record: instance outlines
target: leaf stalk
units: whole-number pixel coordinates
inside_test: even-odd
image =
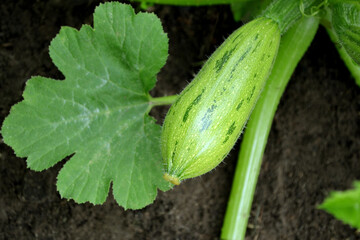
[[[149,104],[151,108],[156,106],[169,105],[173,104],[177,99],[180,96],[176,95],[169,95],[171,96],[166,96],[154,98],[150,96],[149,97]]]

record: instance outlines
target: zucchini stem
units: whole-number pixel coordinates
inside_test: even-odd
[[[151,108],[156,106],[169,105],[173,104],[177,99],[178,97],[178,95],[169,95],[171,96],[166,96],[154,98],[150,96],[149,97],[149,104]]]
[[[265,10],[260,16],[266,17],[271,19],[278,23],[279,28],[282,35],[292,26],[303,16],[305,11],[311,11],[315,16],[324,5],[323,0],[300,0],[302,1],[296,0],[274,0]],[[313,11],[314,8],[316,8],[316,12]]]
[[[168,174],[169,173],[165,173],[163,176],[164,179],[169,182],[175,185],[180,185],[181,182],[180,182],[179,178],[176,177]]]

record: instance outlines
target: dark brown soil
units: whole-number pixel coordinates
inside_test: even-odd
[[[360,179],[360,133],[359,124],[360,102],[360,90],[351,77],[323,29],[320,29],[313,44],[299,65],[283,98],[276,115],[266,151],[249,223],[247,239],[312,239],[317,240],[360,239],[359,233],[315,208],[333,188],[339,190],[349,188],[355,179]],[[0,142],[0,239],[205,239],[219,239],[221,228],[234,171],[239,144],[225,161],[215,170],[203,176],[186,182],[166,193],[160,192],[154,204],[137,211],[125,211],[115,203],[111,194],[104,205],[78,204],[60,198],[56,190],[56,176],[62,164],[42,172],[35,172],[26,168],[25,159],[16,158],[10,147]],[[98,1],[77,0],[73,1],[1,0],[0,8],[0,124],[8,114],[11,106],[20,101],[25,81],[34,75],[63,78],[48,56],[48,44],[63,25],[79,28],[83,22],[91,24],[93,11]],[[192,8],[156,6],[152,9],[161,18],[170,39],[170,56],[167,64],[159,75],[159,80],[153,94],[159,96],[177,93],[190,81],[202,62],[239,24],[234,23],[228,6]],[[166,108],[154,110],[152,114],[161,122],[165,116]]]

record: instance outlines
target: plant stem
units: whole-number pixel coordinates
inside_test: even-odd
[[[174,103],[178,97],[178,95],[173,95],[169,96],[166,96],[154,98],[153,99],[150,95],[149,104],[151,107],[165,105],[170,105]]]
[[[318,27],[318,20],[313,17],[309,18],[304,18],[301,22],[290,29],[282,38],[277,58],[272,71],[261,96],[252,114],[247,126],[242,142],[232,188],[224,221],[221,235],[221,239],[231,240],[232,239],[240,240],[244,239],[245,233],[255,189],[264,151],[274,115],[281,97],[290,78],[296,66],[309,46],[314,37]]]
[[[312,8],[318,6],[322,6],[323,0],[274,0],[269,6],[269,7],[260,15],[272,19],[278,23],[282,35],[294,24],[303,16],[305,12],[311,11]],[[302,8],[304,12],[301,11]]]

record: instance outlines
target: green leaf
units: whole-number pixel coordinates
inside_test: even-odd
[[[333,215],[337,218],[350,225],[355,228],[360,229],[360,182],[355,182],[354,185],[355,188],[353,190],[349,190],[342,192],[332,192],[329,197],[325,199],[325,201],[317,208],[324,210]]]
[[[160,135],[160,127],[147,114],[150,109],[148,91],[154,87],[157,74],[166,61],[168,49],[168,39],[162,28],[160,21],[154,14],[144,13],[135,14],[132,8],[128,5],[116,3],[105,3],[96,8],[94,15],[94,29],[85,24],[79,31],[65,26],[50,44],[50,55],[54,63],[65,76],[63,81],[40,77],[34,77],[27,82],[23,95],[24,100],[12,107],[10,114],[5,120],[2,127],[2,133],[5,143],[11,146],[18,157],[27,157],[28,168],[40,171],[52,166],[66,157],[73,155],[60,171],[57,184],[58,189],[62,197],[74,199],[77,203],[90,202],[99,205],[106,200],[111,182],[116,202],[125,208],[138,209],[150,204],[156,197],[157,189],[166,190],[170,188],[162,178],[162,168],[159,139]]]
[[[209,5],[228,4],[241,2],[248,1],[253,1],[251,0],[131,0],[129,1],[136,2],[142,2],[160,4],[172,5],[183,6],[200,6]]]
[[[341,58],[350,72],[353,77],[354,78],[357,85],[360,86],[360,65],[355,62],[349,55],[342,45],[338,43],[340,42],[339,41],[338,37],[333,29],[334,28],[328,27],[326,25],[326,29],[331,39],[338,51]]]
[[[345,1],[333,0],[330,6],[332,13],[332,21],[333,27],[338,37],[341,44],[345,49],[349,56],[358,64],[360,64],[360,1],[348,0]]]

